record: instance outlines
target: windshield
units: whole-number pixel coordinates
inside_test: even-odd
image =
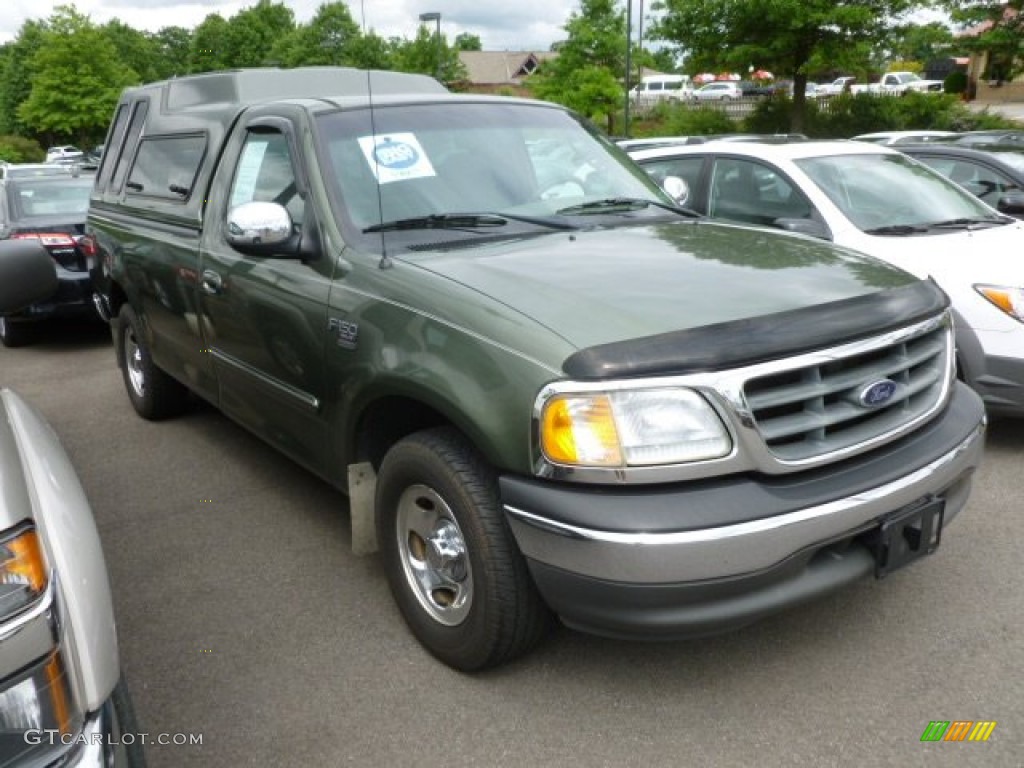
[[[865,231],[895,227],[922,227],[939,222],[964,219],[980,219],[1001,221],[999,214],[933,170],[900,154],[854,154],[797,159],[796,163],[856,227]]]
[[[634,198],[658,204],[671,203],[649,178],[622,153],[563,110],[513,102],[384,106],[371,110],[326,113],[317,120],[322,163],[335,171],[329,179],[340,218],[351,226],[354,239],[385,229],[406,240],[438,237],[427,230],[439,227],[474,230],[474,222],[464,214],[489,214],[493,218],[480,220],[489,235],[496,235],[493,215],[508,217],[501,234],[573,225],[590,226],[598,218],[630,218],[667,215],[665,209],[617,206],[596,215],[591,208],[574,217],[566,212],[582,205],[612,198]],[[421,218],[423,226],[388,226]]]
[[[23,179],[10,185],[8,195],[12,211],[12,217],[16,219],[66,217],[70,223],[84,220],[89,204],[90,191],[93,185],[92,179],[88,177],[64,179],[45,179],[35,180]]]

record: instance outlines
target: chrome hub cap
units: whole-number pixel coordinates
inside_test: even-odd
[[[132,329],[127,329],[124,334],[124,361],[130,384],[135,395],[140,398],[145,395],[145,378],[142,368],[142,354]]]
[[[436,492],[424,485],[413,485],[406,489],[399,500],[397,512],[397,532],[399,553],[407,583],[421,605],[433,619],[447,626],[456,626],[466,619],[472,603],[473,589],[472,575],[465,541],[448,505]]]

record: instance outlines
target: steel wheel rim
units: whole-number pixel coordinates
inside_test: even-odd
[[[437,492],[425,485],[417,484],[408,487],[399,498],[396,519],[396,533],[399,556],[407,585],[423,609],[437,622],[446,626],[456,626],[466,619],[472,606],[473,592],[473,581],[468,552],[462,533],[449,506]]]
[[[140,345],[137,343],[134,332],[131,328],[126,328],[124,335],[124,355],[125,367],[132,390],[140,398],[145,395],[145,376],[142,369],[142,354]]]

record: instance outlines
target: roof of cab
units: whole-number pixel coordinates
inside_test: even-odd
[[[169,114],[186,112],[196,109],[208,110],[215,105],[229,107],[283,99],[309,97],[316,98],[359,97],[449,93],[443,85],[429,76],[396,72],[338,67],[302,67],[293,69],[261,68],[220,71],[166,80],[125,90],[121,100],[137,97],[147,92],[151,97],[159,93],[160,113]]]

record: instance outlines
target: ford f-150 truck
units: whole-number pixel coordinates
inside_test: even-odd
[[[540,101],[453,94],[424,76],[330,68],[244,70],[178,78],[125,91],[113,117],[87,217],[98,306],[109,322],[131,405],[148,420],[172,416],[195,394],[349,495],[354,547],[379,551],[394,597],[410,629],[430,652],[456,669],[477,670],[519,656],[541,639],[555,614],[572,627],[612,636],[670,639],[733,629],[868,576],[880,577],[935,550],[945,529],[963,508],[982,452],[985,413],[978,398],[956,380],[948,298],[936,287],[860,254],[801,236],[713,223],[679,207],[618,149],[568,110]]]

